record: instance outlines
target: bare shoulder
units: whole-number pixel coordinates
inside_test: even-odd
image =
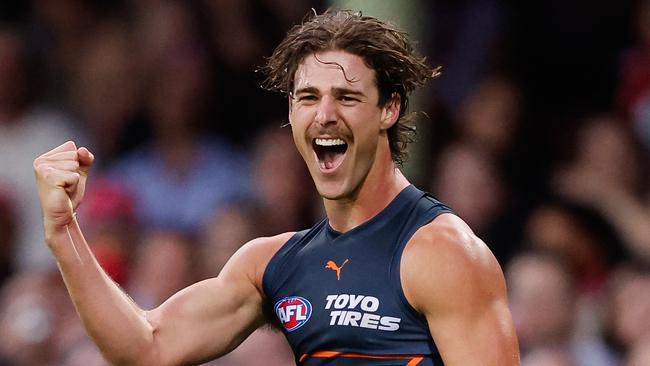
[[[262,260],[260,261],[269,260],[296,232],[288,232],[269,237],[261,237],[253,239],[242,246],[233,256],[234,257],[240,256],[248,260],[255,261]]]
[[[445,363],[451,365],[519,365],[518,343],[508,304],[504,277],[499,264],[485,243],[477,237],[461,219],[452,214],[442,214],[430,223],[420,228],[408,242],[401,259],[400,273],[404,294],[411,305],[426,318],[430,332]]]
[[[246,271],[246,274],[255,285],[261,290],[262,278],[267,265],[276,252],[296,233],[292,232],[289,232],[269,237],[260,237],[252,240],[243,245],[230,259],[221,273],[227,276],[234,271],[236,273],[243,269]]]
[[[411,303],[418,311],[425,312],[433,307],[437,310],[448,306],[455,307],[461,302],[470,305],[475,302],[481,302],[487,298],[505,297],[505,284],[501,268],[487,245],[477,237],[463,220],[452,214],[442,214],[430,223],[420,228],[408,242],[401,260],[401,270],[402,282],[405,294]]]

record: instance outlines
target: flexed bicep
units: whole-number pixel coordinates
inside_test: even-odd
[[[146,316],[153,329],[157,365],[191,364],[206,361],[225,354],[234,349],[256,329],[267,322],[264,310],[265,299],[261,287],[261,273],[276,250],[288,239],[287,234],[269,238],[260,238],[246,244],[230,259],[218,277],[205,280],[195,284],[177,293],[157,308],[147,312]]]

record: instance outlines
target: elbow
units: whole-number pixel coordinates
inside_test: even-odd
[[[141,311],[140,318],[143,326],[137,329],[133,336],[112,343],[110,350],[102,351],[107,360],[113,365],[128,366],[172,366],[177,365],[181,362],[174,351],[174,347],[169,345],[161,336],[160,328],[156,321],[152,321],[151,314],[146,311]]]
[[[162,360],[160,353],[155,346],[155,342],[143,342],[145,343],[135,342],[128,345],[128,347],[121,348],[122,352],[115,352],[115,349],[111,350],[101,350],[104,357],[111,365],[126,366],[166,366],[171,364]]]

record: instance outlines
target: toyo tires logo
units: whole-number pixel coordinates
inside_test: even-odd
[[[283,327],[289,332],[295,331],[304,325],[309,319],[312,313],[312,305],[307,299],[297,296],[290,296],[282,299],[277,302],[274,307],[274,310]]]

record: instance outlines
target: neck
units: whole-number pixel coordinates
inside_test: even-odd
[[[362,224],[378,214],[405,188],[410,184],[398,168],[391,162],[379,173],[379,177],[370,175],[368,176],[354,196],[354,197],[342,200],[332,200],[324,199],[324,204],[330,225],[335,230],[339,232],[346,232]]]

